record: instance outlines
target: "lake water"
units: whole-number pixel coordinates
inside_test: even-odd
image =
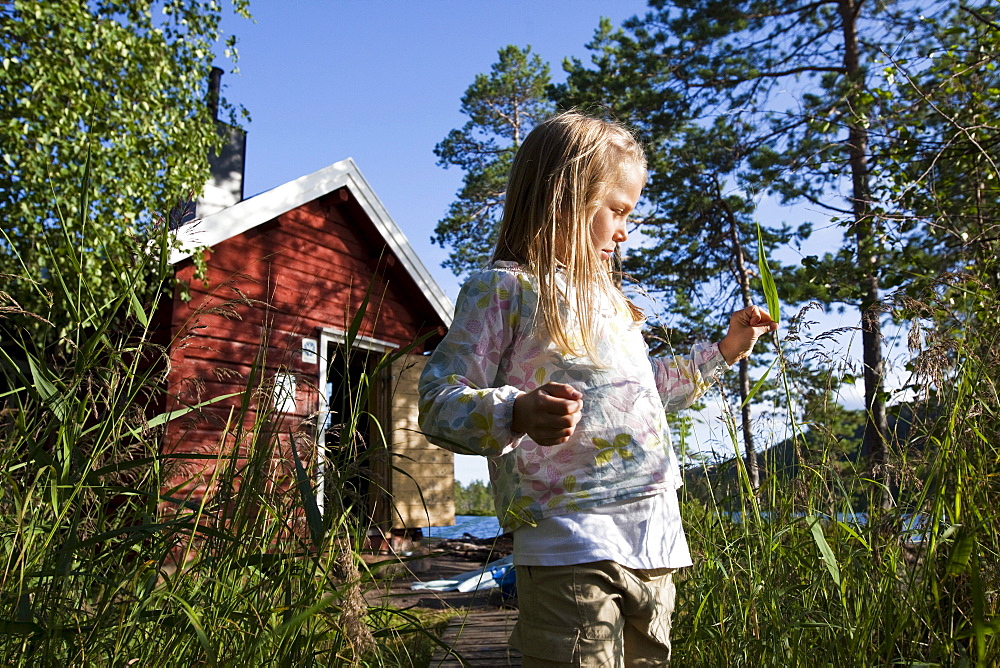
[[[425,535],[429,537],[452,539],[462,538],[466,533],[475,538],[486,539],[494,538],[501,533],[498,519],[494,516],[477,516],[455,515],[456,524],[451,526],[432,527],[425,529]],[[928,523],[926,516],[918,515],[908,515],[903,517],[903,532],[911,542],[920,542],[923,538],[923,532]],[[837,519],[849,524],[858,524],[862,525],[867,523],[867,515],[863,513],[858,513],[853,515],[839,514]],[[737,512],[727,513],[733,522],[741,522],[741,515]]]
[[[493,538],[501,534],[498,518],[494,516],[477,516],[455,515],[455,525],[439,527],[430,527],[425,530],[425,536],[449,539],[462,538],[466,533],[476,538],[485,539]]]

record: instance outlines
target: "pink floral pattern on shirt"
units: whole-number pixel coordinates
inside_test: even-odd
[[[488,456],[498,516],[506,529],[596,505],[676,488],[681,483],[678,465],[670,440],[664,410],[677,411],[690,405],[727,366],[716,345],[696,344],[690,356],[650,358],[639,324],[610,298],[603,306],[599,337],[600,365],[587,358],[560,353],[536,319],[537,297],[531,277],[512,263],[497,263],[494,268],[471,276],[461,288],[451,329],[428,360],[420,381],[420,427],[431,441],[455,452]],[[551,381],[570,384],[584,394],[583,416],[569,442],[544,448],[510,428],[514,400],[522,393]]]

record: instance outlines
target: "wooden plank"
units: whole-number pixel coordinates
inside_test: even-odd
[[[410,405],[404,409],[393,408],[392,443],[393,453],[400,456],[394,458],[391,486],[396,515],[395,519],[396,527],[446,526],[454,523],[454,457],[452,453],[432,445],[420,434],[414,431],[417,394],[417,383],[424,361],[422,356],[408,356],[394,362],[393,374],[395,378],[394,389],[397,395],[410,397]]]
[[[521,654],[508,646],[508,638],[517,618],[517,610],[503,609],[496,611],[476,611],[460,615],[453,619],[443,634],[442,640],[450,649],[440,649],[435,653],[430,662],[431,668],[459,668],[479,666],[485,667],[522,666]]]

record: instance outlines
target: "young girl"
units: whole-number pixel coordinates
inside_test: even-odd
[[[664,413],[688,407],[729,366],[749,353],[758,337],[778,326],[757,306],[734,313],[727,336],[718,344],[696,345],[689,357],[650,358],[642,334],[643,315],[616,286],[610,262],[618,245],[627,239],[626,220],[638,201],[647,177],[644,152],[632,135],[620,125],[568,111],[538,125],[519,148],[511,168],[503,217],[492,268],[471,276],[460,289],[453,326],[429,359],[420,380],[420,426],[430,440],[453,451],[488,456],[497,513],[503,527],[513,531],[520,617],[510,640],[524,655],[524,666],[621,665],[666,665],[670,653],[669,634],[674,595],[671,572],[691,563],[679,513],[676,490],[682,482]]]

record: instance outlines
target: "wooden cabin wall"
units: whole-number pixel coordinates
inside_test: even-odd
[[[359,334],[404,347],[426,331],[440,331],[440,319],[347,190],[343,188],[217,245],[206,252],[208,267],[204,281],[196,278],[193,260],[186,260],[177,267],[177,278],[189,285],[190,302],[175,297],[171,316],[174,341],[171,346],[168,392],[173,399],[169,409],[176,409],[232,393],[242,394],[202,407],[169,424],[162,451],[173,455],[234,452],[242,456],[248,443],[237,440],[256,421],[262,402],[268,401],[276,372],[293,374],[296,380],[296,408],[271,421],[280,442],[269,473],[271,486],[284,491],[292,485],[293,447],[303,462],[314,462],[319,365],[302,361],[302,338],[318,339],[323,328],[346,330],[367,296],[370,300]],[[207,494],[216,465],[213,460],[176,458],[167,483],[173,497],[198,502]]]
[[[392,484],[394,519],[393,528],[414,528],[432,526],[449,526],[454,524],[454,453],[430,444],[420,433],[417,421],[417,382],[426,360],[422,355],[410,355],[397,360],[393,369],[392,421],[393,459]]]

